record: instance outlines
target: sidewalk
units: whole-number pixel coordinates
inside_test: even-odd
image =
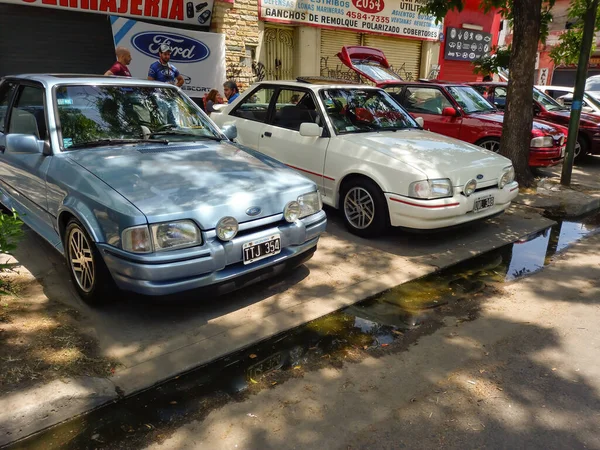
[[[597,333],[600,328],[600,235],[578,243],[541,272],[508,285],[497,294],[484,299],[477,319],[470,321],[457,317],[446,317],[444,326],[432,335],[422,337],[405,352],[397,352],[393,343],[387,349],[388,355],[304,373],[241,401],[231,402],[209,413],[205,419],[189,423],[173,431],[156,429],[164,438],[148,447],[153,450],[210,448],[265,449],[295,448],[300,449],[449,449],[482,448],[499,449],[600,448],[600,338]]]
[[[149,304],[130,298],[104,309],[92,309],[81,303],[68,283],[68,276],[62,258],[30,232],[15,256],[27,274],[38,297],[35,304],[39,308],[60,304],[76,318],[68,323],[96,342],[99,355],[117,363],[110,377],[69,377],[15,391],[0,398],[0,446],[89,410],[123,395],[128,395],[239,349],[369,297],[389,288],[462,261],[550,226],[553,222],[540,216],[537,211],[517,204],[506,214],[491,221],[479,223],[471,227],[433,235],[411,235],[396,231],[377,240],[367,241],[348,234],[332,211],[328,211],[330,220],[327,231],[313,259],[290,275],[261,283],[252,288],[223,297],[214,302],[200,302],[193,298],[185,304]],[[577,204],[589,207],[600,193],[600,185],[586,191]],[[574,181],[585,176],[592,180],[600,173],[600,164],[591,164],[591,168],[574,175]],[[560,200],[553,196],[551,205],[558,205],[574,193],[569,190],[561,192]]]

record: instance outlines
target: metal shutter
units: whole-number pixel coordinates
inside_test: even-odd
[[[76,73],[103,74],[114,62],[115,56],[113,39],[109,16],[100,14],[53,10],[45,8],[16,5],[0,4],[0,54],[3,58],[0,62],[0,76],[23,73]]]
[[[350,31],[327,30],[321,29],[321,42],[320,75],[330,77],[348,79],[354,81],[358,81],[358,75],[341,63],[339,59],[336,55],[340,52],[343,46],[361,45],[361,34]]]
[[[405,80],[415,80],[419,79],[422,41],[418,40],[405,39],[376,35],[365,35],[365,46],[377,48],[383,51],[388,61],[395,72]]]

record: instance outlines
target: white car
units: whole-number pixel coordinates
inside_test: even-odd
[[[574,88],[572,87],[557,86],[537,85],[537,89],[555,99],[559,103],[564,106],[570,108],[572,103]],[[600,101],[593,96],[588,92],[584,92],[582,112],[592,114],[600,115]]]
[[[342,210],[346,226],[355,234],[367,237],[379,235],[387,225],[416,229],[438,229],[492,216],[502,213],[518,193],[518,185],[514,180],[514,170],[509,159],[476,146],[426,131],[388,94],[379,88],[346,84],[318,84],[296,81],[265,81],[252,86],[233,103],[211,117],[230,136],[236,136],[237,142],[278,160],[299,171],[317,183],[325,204]]]

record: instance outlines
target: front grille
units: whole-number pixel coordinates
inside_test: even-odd
[[[239,233],[235,236],[238,237],[243,236],[259,232],[265,230],[273,228],[277,228],[279,226],[289,224],[288,222],[283,219],[278,221],[269,223],[264,225],[243,230],[238,232]]]

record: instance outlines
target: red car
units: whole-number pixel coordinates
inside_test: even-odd
[[[496,152],[499,152],[504,114],[498,110],[472,87],[467,85],[434,81],[404,81],[390,69],[384,54],[380,50],[367,47],[352,46],[343,48],[338,56],[345,65],[354,70],[361,76],[381,87],[414,116],[423,118],[425,129],[474,144]],[[541,121],[535,120],[533,126],[530,146],[529,163],[530,167],[544,167],[556,165],[562,162],[564,158],[567,129],[561,126]]]
[[[577,143],[575,150],[575,158],[579,159],[588,154],[600,154],[600,117],[596,115],[582,112],[581,114],[579,131]],[[533,96],[534,110],[534,117],[555,124],[567,127],[570,119],[570,109],[565,107],[554,100],[553,98],[534,88]],[[507,87],[507,83],[468,83],[482,94],[499,109],[504,109],[506,100]]]

